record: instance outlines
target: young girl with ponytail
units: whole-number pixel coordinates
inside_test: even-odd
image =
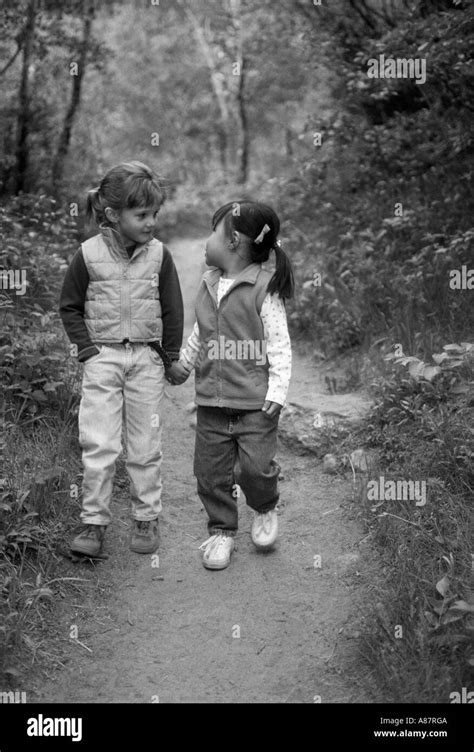
[[[237,498],[240,486],[245,494],[246,502],[255,512],[251,533],[252,540],[256,547],[264,550],[273,547],[278,531],[277,511],[279,466],[275,461],[278,419],[286,398],[291,372],[291,348],[283,299],[292,297],[294,285],[291,265],[278,240],[280,222],[273,209],[262,203],[247,200],[225,204],[214,214],[211,234],[205,245],[205,261],[212,269],[204,274],[196,299],[196,323],[172,375],[172,383],[182,383],[195,368],[197,417],[194,470],[197,480],[199,496],[207,512],[210,537],[202,545],[204,566],[209,569],[222,569],[229,565],[238,526]],[[274,250],[276,270],[273,274],[262,267]]]
[[[79,435],[84,469],[81,528],[70,544],[73,551],[93,558],[101,554],[105,532],[111,520],[111,502],[115,462],[121,451],[122,422],[126,426],[127,460],[134,523],[129,548],[138,553],[153,553],[159,545],[158,517],[161,510],[161,430],[160,409],[166,379],[170,380],[182,344],[183,308],[179,280],[170,250],[154,236],[157,215],[164,199],[162,180],[148,167],[137,160],[116,165],[105,174],[98,187],[89,192],[87,205],[88,217],[94,220],[101,231],[84,242],[73,258],[66,274],[61,294],[60,313],[66,332],[83,367],[82,394],[79,412]]]

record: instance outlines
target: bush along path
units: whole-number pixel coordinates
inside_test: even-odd
[[[39,673],[28,688],[29,701],[54,702],[366,702],[381,699],[369,670],[362,664],[358,638],[363,627],[359,613],[375,565],[368,560],[362,565],[358,545],[365,533],[351,512],[351,485],[346,478],[324,474],[321,463],[313,454],[301,453],[297,436],[294,447],[282,442],[277,458],[281,466],[280,537],[273,552],[259,553],[250,541],[251,511],[239,497],[240,527],[229,569],[213,573],[203,568],[198,547],[207,537],[206,516],[196,493],[192,467],[194,433],[189,406],[193,399],[192,379],[180,387],[168,387],[164,408],[163,512],[161,518],[161,544],[157,554],[141,556],[129,551],[130,515],[127,481],[121,460],[118,464],[113,507],[114,520],[107,533],[105,550],[109,557],[102,562],[74,564],[64,557],[61,566],[61,578],[80,578],[76,592],[69,591],[55,608],[54,622],[49,620],[47,681]],[[192,322],[192,296],[202,257],[202,242],[180,240],[170,244],[178,266],[187,307],[186,325],[188,332]],[[300,405],[307,396],[309,367],[302,356],[295,371],[289,400]]]

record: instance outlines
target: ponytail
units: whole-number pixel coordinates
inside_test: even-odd
[[[97,187],[88,191],[86,202],[86,214],[88,222],[93,221],[99,226],[104,220],[104,214],[102,204],[101,204],[99,188]]]
[[[280,228],[280,221],[273,208],[263,203],[247,199],[235,202],[230,202],[220,207],[215,213],[212,220],[213,230],[223,219],[227,236],[231,237],[232,231],[237,231],[249,238],[249,256],[251,262],[261,264],[267,261],[272,250],[275,252],[276,268],[267,288],[269,294],[278,293],[281,299],[293,297],[294,291],[294,278],[290,259],[282,249],[280,243],[277,239]]]
[[[272,247],[275,253],[276,269],[268,285],[267,290],[269,294],[277,293],[281,299],[293,297],[294,291],[294,277],[291,262],[289,258],[282,248],[278,240]]]

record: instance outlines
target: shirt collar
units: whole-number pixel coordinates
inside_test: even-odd
[[[232,288],[243,283],[255,284],[259,273],[261,270],[261,264],[253,263],[244,268],[233,281],[231,286]],[[221,268],[214,268],[204,273],[204,279],[209,287],[212,287],[215,291],[218,285],[219,279],[223,276]]]
[[[112,228],[105,225],[101,225],[100,229],[104,240],[113,254],[123,260],[129,261],[138,255],[138,254],[150,241],[144,244],[137,244],[132,254],[129,255],[118,232],[117,232]]]

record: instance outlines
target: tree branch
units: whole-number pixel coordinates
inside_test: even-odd
[[[13,63],[21,51],[22,50],[23,42],[19,42],[17,43],[18,45],[16,51],[7,63],[0,71],[0,76],[4,75],[8,69]]]
[[[87,63],[87,57],[89,41],[91,34],[93,21],[95,16],[95,9],[94,0],[83,0],[83,23],[82,38],[79,49],[78,71],[73,80],[70,102],[66,112],[61,133],[59,139],[56,153],[52,168],[52,178],[53,190],[57,191],[60,187],[60,182],[62,178],[64,168],[64,164],[69,148],[74,120],[79,106],[81,97],[82,83]]]

